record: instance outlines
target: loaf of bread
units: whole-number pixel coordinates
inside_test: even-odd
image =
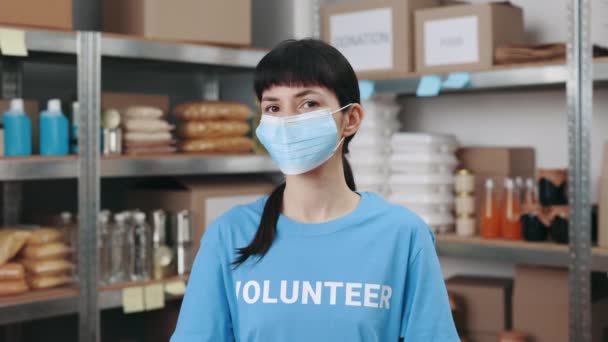
[[[128,145],[131,141],[138,142],[153,142],[166,141],[168,142],[172,140],[171,132],[158,132],[154,133],[144,132],[128,132],[124,135],[124,139]]]
[[[24,258],[28,259],[41,260],[45,260],[58,259],[66,257],[72,251],[65,243],[59,242],[55,242],[53,243],[44,244],[38,245],[29,245],[24,248],[22,254]]]
[[[65,274],[74,270],[74,265],[66,260],[62,259],[41,260],[23,259],[21,262],[29,274],[38,275],[60,275]]]
[[[24,246],[32,234],[28,231],[12,229],[8,229],[0,229],[0,266],[6,263],[16,255]]]
[[[174,114],[177,118],[188,121],[228,120],[236,120],[243,121],[248,119],[251,115],[251,111],[249,107],[241,103],[214,101],[207,102],[191,102],[181,104],[175,107]]]
[[[55,228],[40,228],[31,230],[31,235],[27,242],[28,245],[34,245],[44,244],[61,241],[64,239],[64,234],[59,230]]]
[[[178,136],[184,138],[209,138],[232,137],[242,136],[248,133],[251,127],[246,122],[240,121],[204,121],[198,122],[194,121],[190,121],[179,126],[178,132]]]
[[[50,276],[45,275],[41,276],[34,276],[28,277],[28,281],[31,288],[36,289],[41,289],[50,288],[66,284],[71,282],[72,278],[66,275],[56,275]]]
[[[127,119],[124,123],[124,128],[129,132],[147,132],[154,133],[165,132],[169,132],[175,128],[166,121],[158,119]]]
[[[19,263],[11,262],[12,263],[7,263],[1,266],[0,267],[0,282],[10,280],[21,280],[25,279],[25,273],[23,265]]]
[[[14,280],[0,281],[0,296],[4,296],[15,295],[27,292],[29,288],[24,278],[19,280]]]
[[[179,143],[179,147],[182,152],[192,153],[196,152],[203,153],[240,153],[251,152],[254,144],[251,138],[243,137],[232,137],[230,138],[202,139],[190,140],[186,140]]]

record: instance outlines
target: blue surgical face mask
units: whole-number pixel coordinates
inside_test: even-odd
[[[335,111],[328,109],[323,109],[302,114],[283,116],[279,117],[268,114],[263,114],[256,132],[258,138],[283,173],[287,175],[296,175],[310,171],[321,165],[331,158],[344,139],[338,140],[338,131],[332,114],[353,105],[349,104]]]

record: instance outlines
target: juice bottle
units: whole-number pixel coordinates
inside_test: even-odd
[[[535,188],[535,183],[533,179],[529,177],[526,181],[526,185],[525,192],[523,198],[522,206],[526,206],[530,207],[534,206],[538,204],[538,201]]]
[[[505,181],[505,187],[503,197],[501,212],[502,212],[501,219],[501,229],[503,238],[514,240],[522,240],[522,229],[520,217],[521,215],[521,210],[518,197],[513,179],[507,178]]]
[[[492,239],[499,238],[501,234],[500,227],[500,218],[493,179],[486,179],[484,196],[481,208],[480,223],[480,232],[482,237],[485,238]]]

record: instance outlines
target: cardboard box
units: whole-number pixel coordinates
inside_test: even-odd
[[[446,285],[449,292],[456,298],[458,303],[462,305],[463,334],[470,337],[472,333],[484,335],[493,335],[496,337],[501,332],[511,328],[511,308],[512,288],[513,280],[506,278],[498,278],[467,276],[457,276],[451,278],[446,281]]]
[[[251,0],[183,0],[177,1],[155,0],[103,0],[103,31],[127,34],[140,35],[151,38],[237,45],[251,45]]]
[[[35,0],[2,0],[0,3],[0,24],[57,29],[71,30],[73,26],[73,8],[72,0],[47,0],[43,1]]]
[[[132,106],[150,106],[158,108],[167,114],[170,110],[170,101],[169,96],[163,95],[140,94],[134,93],[121,93],[103,92],[101,99],[101,106],[102,110],[113,108],[121,111],[127,107]]]
[[[506,147],[464,147],[457,150],[457,156],[460,162],[460,167],[470,170],[475,176],[475,196],[478,220],[481,214],[481,205],[484,198],[486,179],[490,178],[494,180],[498,200],[501,200],[504,187],[504,182],[506,178],[522,177],[523,180],[530,178],[535,179],[536,168],[535,167],[535,152],[534,148],[519,147],[514,148]]]
[[[532,342],[569,342],[569,278],[567,269],[522,266],[516,266],[513,304],[513,322],[515,330],[530,334]],[[597,296],[592,305],[592,342],[603,342],[608,340],[608,322],[606,318],[608,314],[608,297]]]
[[[487,69],[493,66],[495,48],[505,44],[524,43],[523,13],[521,9],[506,3],[488,3],[490,4],[458,5],[438,8],[417,10],[415,14],[416,40],[416,71],[422,73],[440,73],[458,71],[469,71]]]
[[[39,120],[40,112],[38,102],[34,100],[30,100],[24,99],[24,109],[29,118],[30,118],[32,130],[31,134],[32,140],[32,154],[39,154]],[[10,105],[10,99],[0,99],[0,114],[4,113],[9,109]],[[4,145],[2,148],[2,154],[4,151]]]
[[[499,341],[499,333],[474,333],[474,332],[466,335],[466,336],[463,340],[463,341],[470,342],[495,342]]]
[[[205,231],[206,227],[222,214],[236,205],[250,203],[256,200],[261,196],[270,193],[274,188],[273,184],[265,180],[258,179],[254,180],[220,179],[202,179],[182,178],[177,180],[164,183],[155,182],[143,183],[127,193],[127,203],[130,208],[137,208],[147,210],[163,209],[173,213],[182,210],[189,210],[192,218],[192,235],[194,252],[198,251],[200,241]]]
[[[379,79],[403,77],[414,70],[414,19],[413,14],[415,10],[439,5],[439,0],[374,0],[327,5],[323,6],[321,11],[322,33],[322,39],[330,43],[343,53],[353,67],[360,79]]]

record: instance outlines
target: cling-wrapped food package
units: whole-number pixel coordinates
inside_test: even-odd
[[[244,137],[234,137],[230,138],[204,139],[186,140],[179,143],[180,151],[190,153],[244,153],[251,152],[254,144],[251,138]]]
[[[44,244],[38,245],[29,245],[24,248],[22,252],[23,257],[27,259],[38,260],[48,260],[64,258],[71,252],[71,248],[64,243],[60,242],[55,242],[53,243]]]
[[[188,121],[229,120],[233,120],[244,121],[250,118],[251,114],[251,109],[246,105],[234,102],[210,101],[204,102],[190,102],[181,104],[175,107],[174,114],[177,118]]]
[[[29,288],[24,278],[19,280],[12,280],[0,281],[0,296],[7,296],[21,294],[27,292]]]
[[[41,260],[24,259],[20,261],[23,265],[29,274],[38,275],[63,275],[75,269],[74,265],[68,261],[63,259]]]
[[[23,247],[30,237],[31,233],[27,231],[22,230],[10,229],[0,229],[0,265],[4,265],[6,263],[16,255]]]
[[[66,284],[70,283],[72,280],[72,278],[66,275],[56,275],[50,276],[44,275],[42,276],[34,276],[28,277],[28,282],[31,288],[36,289],[42,289],[55,287]]]
[[[190,121],[192,122],[187,122],[179,126],[178,135],[183,138],[203,138],[207,139],[211,138],[232,137],[236,137],[246,135],[250,130],[250,126],[246,122],[240,121],[208,121],[198,122]]]
[[[39,245],[43,244],[52,243],[64,240],[64,235],[59,229],[53,228],[39,228],[31,230],[31,235],[27,241],[27,245]]]
[[[21,280],[25,279],[25,273],[24,268],[22,264],[13,262],[10,262],[0,266],[0,285],[2,281],[8,281]]]

